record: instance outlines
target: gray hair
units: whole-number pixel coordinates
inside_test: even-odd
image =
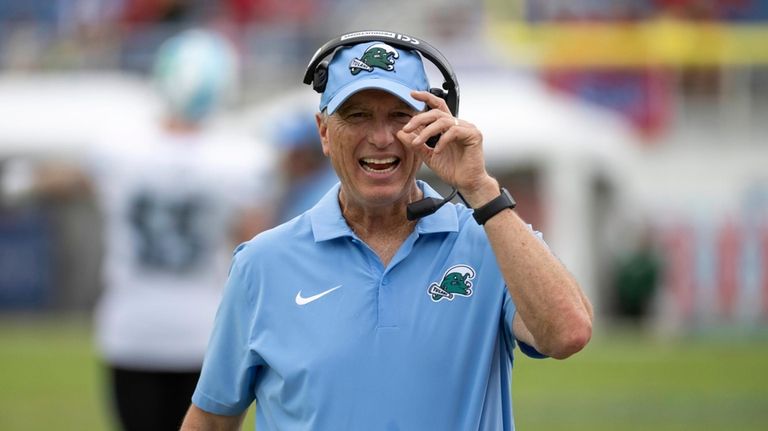
[[[328,119],[330,116],[327,111],[328,110],[324,108],[320,113],[320,116],[323,124],[327,123]]]

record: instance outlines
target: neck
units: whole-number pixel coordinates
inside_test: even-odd
[[[405,232],[404,239],[413,229],[416,223],[406,219],[406,207],[408,203],[419,199],[423,194],[415,183],[412,190],[395,203],[378,206],[369,206],[357,204],[348,198],[343,188],[338,196],[343,216],[349,225],[362,240],[372,236],[383,235],[397,237],[397,233]]]
[[[404,205],[395,205],[378,210],[354,208],[343,204],[342,194],[340,198],[342,213],[350,227],[362,241],[366,243],[378,256],[384,266],[388,266],[399,248],[415,228],[416,222],[407,220]]]
[[[402,244],[415,228],[416,221],[408,221],[406,217],[406,206],[408,202],[420,198],[422,194],[414,182],[413,189],[397,202],[386,205],[373,207],[351,203],[344,193],[343,188],[339,196],[339,200],[343,215],[351,229],[356,233],[359,238],[375,251],[384,266],[388,265]]]
[[[375,238],[383,236],[393,240],[398,240],[402,241],[414,229],[416,222],[407,220],[405,214],[405,209],[398,209],[391,214],[387,214],[369,215],[361,217],[356,217],[343,211],[343,214],[348,224],[357,235],[364,241],[369,242]]]

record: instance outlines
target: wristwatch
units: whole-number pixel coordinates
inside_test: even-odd
[[[502,187],[500,190],[500,195],[484,205],[474,210],[473,217],[479,225],[483,225],[491,218],[506,208],[514,209],[516,205],[515,201],[506,189]]]

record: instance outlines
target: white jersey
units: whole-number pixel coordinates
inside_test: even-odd
[[[103,145],[94,152],[90,165],[104,220],[105,250],[103,269],[105,291],[99,301],[96,314],[97,340],[101,352],[108,362],[115,365],[146,369],[196,369],[201,365],[233,249],[232,222],[242,208],[263,205],[269,195],[267,178],[272,167],[272,158],[254,145],[232,145],[208,135],[181,136],[159,133],[153,136]]]

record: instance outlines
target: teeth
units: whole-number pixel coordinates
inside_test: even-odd
[[[396,166],[397,165],[394,165],[386,169],[374,169],[370,167],[367,165],[362,165],[363,169],[368,172],[379,173],[387,173],[395,170]]]
[[[393,163],[398,160],[397,159],[396,157],[391,157],[383,159],[368,158],[364,158],[361,160],[365,163],[372,164],[384,164]]]
[[[394,171],[398,165],[399,158],[392,156],[394,157],[380,158],[374,158],[370,157],[362,158],[360,164],[363,169],[368,172],[375,173],[388,173]]]

